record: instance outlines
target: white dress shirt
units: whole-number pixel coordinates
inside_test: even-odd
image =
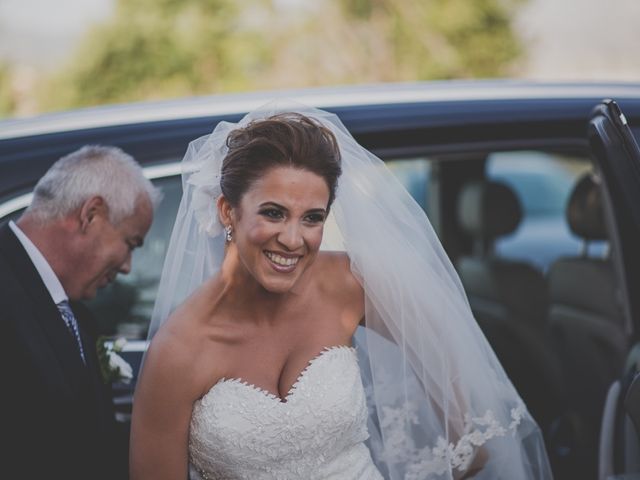
[[[9,226],[22,245],[34,266],[38,272],[46,287],[53,301],[57,305],[63,301],[68,300],[68,297],[62,285],[50,265],[42,254],[33,243],[20,229],[13,221],[9,221]]]

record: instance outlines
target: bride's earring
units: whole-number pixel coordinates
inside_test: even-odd
[[[224,229],[225,235],[225,239],[227,243],[231,242],[232,238],[232,228],[230,225],[226,225]]]

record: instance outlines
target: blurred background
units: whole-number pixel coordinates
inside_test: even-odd
[[[28,116],[44,112],[103,104],[180,97],[187,95],[361,83],[460,78],[530,78],[544,80],[618,80],[634,81],[640,79],[640,0],[385,0],[59,0],[0,0],[0,117]]]

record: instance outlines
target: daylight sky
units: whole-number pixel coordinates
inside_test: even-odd
[[[640,80],[640,0],[527,0],[518,18],[517,28],[527,45],[527,57],[517,69],[518,76],[542,79],[583,79]],[[113,7],[113,0],[0,0],[0,56],[27,66],[49,67],[61,61],[91,24],[105,18]],[[279,0],[284,3],[302,0]]]
[[[91,24],[109,16],[114,0],[0,0],[0,56],[25,65],[50,66],[61,60],[69,51]]]
[[[528,63],[523,69],[521,76],[548,79],[599,79],[640,81],[640,0],[530,0],[521,11],[518,20],[519,31],[528,46]]]

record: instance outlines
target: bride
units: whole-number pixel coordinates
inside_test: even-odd
[[[540,431],[515,391],[472,317],[463,289],[425,214],[379,159],[358,145],[334,114],[298,105],[268,105],[235,124],[221,122],[212,134],[192,142],[183,161],[183,197],[169,247],[150,331],[152,338],[135,395],[130,451],[132,480],[198,478],[207,479],[462,479],[534,479],[551,477]]]

